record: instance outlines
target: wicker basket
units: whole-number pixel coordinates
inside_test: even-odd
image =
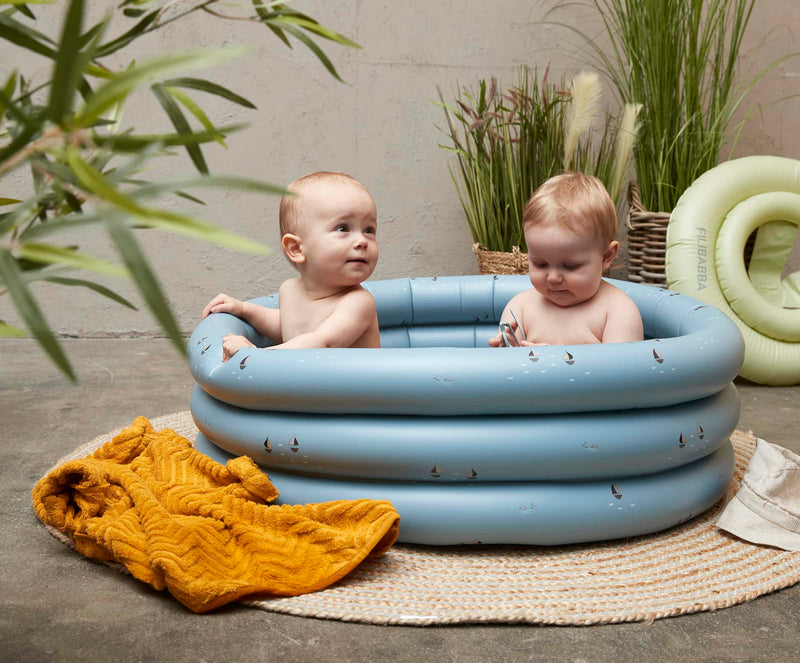
[[[475,253],[480,274],[528,274],[528,254],[521,251],[519,247],[513,246],[511,252],[492,251],[477,243],[473,244],[473,252]]]
[[[644,209],[638,187],[635,183],[631,183],[629,190],[629,209],[627,218],[628,238],[628,277],[630,281],[666,287],[665,261],[666,251],[666,236],[670,215],[666,212],[651,212]]]

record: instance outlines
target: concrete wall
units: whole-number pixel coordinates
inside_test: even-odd
[[[582,65],[571,58],[568,33],[538,24],[551,2],[528,0],[409,2],[355,0],[347,3],[299,0],[293,5],[359,42],[363,51],[323,44],[346,83],[336,82],[300,44],[291,52],[260,25],[220,20],[201,14],[176,23],[138,43],[125,54],[139,58],[183,47],[249,44],[255,48],[252,56],[226,65],[209,76],[256,102],[259,111],[247,111],[211,99],[204,105],[219,124],[247,120],[251,127],[229,137],[227,150],[213,146],[206,150],[212,170],[219,173],[236,173],[282,184],[310,171],[324,169],[349,171],[365,184],[378,203],[381,258],[373,278],[477,273],[470,237],[448,171],[449,155],[440,149],[442,112],[434,103],[439,85],[450,98],[455,87],[494,75],[508,84],[519,65],[551,66],[551,76],[574,72]],[[140,234],[185,331],[193,329],[203,304],[220,290],[244,298],[275,292],[280,282],[294,273],[279,251],[267,258],[245,255],[149,230]],[[800,158],[800,135],[796,126],[800,97],[773,104],[775,100],[800,92],[800,59],[791,59],[771,71],[748,99],[757,111],[748,124],[733,156],[762,153]],[[35,289],[56,332],[75,336],[158,335],[160,330],[144,309],[134,313],[81,290],[37,285]],[[749,28],[744,51],[751,73],[760,70],[765,64],[800,49],[800,37],[792,29],[800,24],[800,6],[793,0],[761,0]],[[205,194],[204,218],[278,248],[277,198],[214,191]],[[171,129],[154,103],[145,96],[135,99],[125,117],[142,132]],[[109,241],[99,232],[69,238],[99,255],[114,255]],[[184,153],[162,162],[153,177],[192,173],[192,166]],[[595,35],[602,32],[596,20],[574,8],[561,14],[563,19]],[[0,195],[9,196],[25,186],[26,172],[16,172],[3,181]],[[0,50],[4,73],[16,64],[24,71],[30,67],[10,50]],[[138,303],[139,296],[127,281],[108,283]],[[17,320],[4,296],[0,300],[0,319]],[[42,30],[61,19],[43,13]]]

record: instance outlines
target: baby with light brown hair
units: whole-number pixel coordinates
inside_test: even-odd
[[[268,349],[282,349],[336,347],[380,348],[379,329],[374,298],[361,285],[374,271],[378,259],[376,206],[373,199],[361,183],[346,173],[316,172],[295,180],[287,187],[291,194],[283,197],[280,204],[281,246],[286,257],[298,271],[299,276],[284,281],[279,289],[279,309],[267,308],[220,293],[203,308],[202,318],[213,313],[226,312],[245,320],[260,334],[278,343]],[[227,335],[223,340],[223,360],[227,362],[241,347],[256,347],[243,336]]]
[[[639,341],[643,338],[642,320],[637,307],[625,293],[602,278],[603,273],[611,266],[619,250],[619,243],[616,239],[617,223],[614,205],[602,182],[593,176],[575,172],[567,172],[549,179],[538,188],[526,204],[523,215],[523,226],[528,251],[529,275],[533,287],[518,294],[510,300],[501,317],[501,325],[512,333],[500,332],[489,341],[489,346],[524,345],[578,344]]]

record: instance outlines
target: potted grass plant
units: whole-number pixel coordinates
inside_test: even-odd
[[[752,87],[775,63],[759,72],[747,86],[738,83],[739,51],[755,4],[754,0],[591,0],[586,4],[600,16],[607,34],[608,45],[601,44],[569,24],[559,23],[563,28],[576,32],[583,42],[593,63],[607,75],[623,102],[641,104],[640,128],[634,154],[636,182],[630,189],[631,201],[628,225],[629,255],[629,279],[636,281],[665,285],[665,240],[670,211],[683,193],[699,175],[718,164],[725,145],[730,156],[747,118],[734,122],[744,98]],[[572,3],[560,2],[554,7],[556,11]]]
[[[439,89],[440,104],[445,114],[448,143],[439,146],[455,154],[457,166],[451,173],[474,243],[480,273],[527,273],[527,255],[518,248],[524,245],[522,214],[525,203],[536,188],[548,178],[566,170],[576,170],[595,175],[603,181],[615,201],[623,197],[622,184],[631,161],[638,107],[630,103],[621,117],[607,112],[600,120],[601,83],[595,72],[580,72],[569,83],[563,78],[559,85],[549,82],[547,69],[540,82],[536,69],[522,68],[515,83],[501,92],[495,79],[480,80],[475,88],[464,87],[458,90],[453,103],[447,103]]]

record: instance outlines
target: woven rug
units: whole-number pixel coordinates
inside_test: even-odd
[[[800,554],[750,544],[718,530],[714,524],[725,503],[734,495],[755,447],[754,435],[736,430],[731,438],[736,454],[736,471],[725,498],[705,514],[685,524],[657,534],[602,543],[552,547],[488,546],[432,547],[398,544],[378,560],[367,560],[346,578],[325,590],[302,596],[241,601],[248,606],[278,613],[377,624],[429,625],[467,623],[520,623],[582,625],[654,620],[660,618],[728,607],[800,582]],[[198,433],[188,410],[150,420],[156,430],[170,428],[192,441]],[[92,440],[58,462],[84,457],[118,434],[118,429]],[[72,541],[58,530],[48,527],[51,533],[69,546]]]

